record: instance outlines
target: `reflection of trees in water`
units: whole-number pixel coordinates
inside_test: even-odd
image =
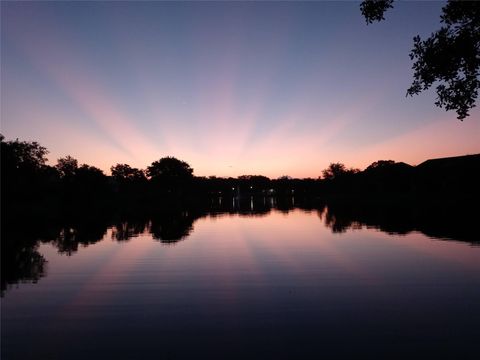
[[[9,255],[2,258],[1,290],[1,294],[3,297],[5,291],[10,285],[19,283],[20,282],[37,282],[42,277],[46,275],[47,266],[47,262],[43,256],[37,251],[38,246],[24,246],[14,249],[12,248],[2,249],[2,256],[4,252]]]
[[[239,199],[224,199],[212,202],[209,206],[199,206],[168,211],[164,209],[151,213],[146,213],[140,216],[109,219],[84,219],[80,221],[66,221],[60,224],[47,221],[26,221],[2,229],[1,276],[1,287],[2,295],[10,284],[28,281],[34,282],[46,275],[46,260],[38,251],[39,242],[49,243],[56,247],[61,254],[72,255],[82,246],[94,244],[104,239],[108,228],[111,227],[111,239],[118,241],[125,241],[142,234],[149,234],[161,243],[166,245],[175,243],[188,237],[192,231],[196,220],[208,216],[212,217],[236,214],[242,216],[264,216],[274,209],[287,213],[293,209],[314,210],[322,222],[334,233],[342,233],[350,229],[374,228],[390,234],[406,234],[412,231],[419,231],[430,237],[458,240],[475,244],[479,243],[476,226],[475,212],[470,211],[467,207],[453,204],[440,204],[436,202],[410,203],[406,201],[397,202],[339,201],[313,205],[296,199],[293,207],[294,199],[275,199],[266,197],[248,198]]]
[[[333,233],[343,233],[350,229],[361,229],[363,225],[351,219],[347,218],[338,217],[330,210],[326,207],[324,213],[323,211],[324,217],[324,223],[326,227],[330,228]]]
[[[153,217],[152,216],[150,230],[153,238],[165,244],[173,244],[187,237],[193,229],[193,223],[197,218],[189,211],[179,211],[181,212],[167,213],[162,213]]]
[[[44,224],[32,222],[25,224],[2,224],[1,241],[1,296],[11,285],[23,282],[36,282],[47,274],[47,261],[38,251],[39,241],[42,239],[51,239],[56,233],[50,228]]]
[[[98,242],[105,236],[108,225],[108,222],[102,221],[88,221],[64,226],[60,229],[57,237],[51,243],[57,248],[60,253],[65,254],[69,256],[78,251],[79,245],[87,246]]]
[[[125,241],[144,233],[150,233],[153,238],[165,244],[175,243],[185,238],[190,234],[197,219],[207,216],[222,216],[222,214],[238,214],[242,216],[265,216],[273,209],[287,213],[295,209],[315,210],[322,221],[334,233],[342,233],[350,229],[360,229],[365,227],[378,229],[389,234],[405,234],[417,230],[428,236],[460,240],[478,243],[473,226],[475,222],[474,214],[465,207],[426,201],[417,203],[405,201],[351,201],[345,200],[313,205],[309,202],[303,202],[299,199],[287,198],[277,199],[261,197],[253,197],[218,199],[207,206],[198,206],[168,211],[164,209],[142,217],[115,222],[113,227],[109,221],[90,221],[62,227],[52,242],[61,252],[70,255],[78,250],[79,244],[85,246],[98,242],[105,236],[108,226],[112,227],[112,240]]]
[[[134,237],[138,236],[147,232],[150,232],[150,223],[146,220],[134,220],[132,221],[122,221],[116,222],[112,229],[112,239],[119,241],[127,241]]]
[[[386,203],[352,202],[330,202],[327,207],[325,219],[325,225],[330,228],[333,232],[344,232],[349,229],[357,229],[363,226],[378,229],[389,234],[399,234],[404,235],[416,229],[415,222],[407,208],[398,205]]]
[[[323,206],[318,212],[319,216],[330,230],[335,233],[344,232],[349,229],[359,229],[363,227],[374,228],[389,234],[405,235],[413,231],[418,231],[430,237],[470,242],[475,245],[479,242],[475,224],[476,224],[475,213],[471,211],[470,207],[453,203],[441,203],[441,201],[425,201],[412,203],[407,201],[385,201],[381,202],[371,201],[330,201],[327,206]]]
[[[218,216],[224,214],[237,214],[251,216],[262,216],[268,214],[275,205],[271,197],[261,196],[243,196],[239,197],[236,196],[232,197],[222,197],[212,198],[209,207],[201,211],[211,216]]]

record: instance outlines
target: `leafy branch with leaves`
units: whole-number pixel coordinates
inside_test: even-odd
[[[480,86],[480,1],[459,1],[449,0],[442,10],[441,20],[442,26],[438,31],[432,33],[429,38],[422,40],[420,36],[414,36],[414,46],[410,53],[410,59],[414,62],[412,67],[414,71],[412,84],[407,90],[407,96],[413,96],[436,85],[437,100],[434,104],[447,110],[456,110],[458,120],[462,120],[469,116],[469,111],[474,108]],[[365,0],[360,4],[360,9],[368,24],[378,21],[384,20],[384,13],[393,6],[393,0]]]

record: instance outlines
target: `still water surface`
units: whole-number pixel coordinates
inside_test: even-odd
[[[77,242],[73,250],[63,244],[74,229],[64,228],[60,240],[41,241],[35,249],[45,262],[37,281],[9,285],[2,297],[2,359],[145,359],[316,358],[419,358],[478,359],[480,354],[478,333],[480,322],[480,248],[468,242],[434,239],[416,231],[405,234],[390,234],[355,223],[339,232],[326,225],[326,212],[295,209],[288,212],[270,211],[261,216],[252,214],[221,214],[199,217],[173,241],[161,241],[162,226],[148,221],[142,225],[117,224],[101,232],[100,240]]]

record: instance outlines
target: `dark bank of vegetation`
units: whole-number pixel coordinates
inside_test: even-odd
[[[46,220],[41,216],[19,219],[19,224],[9,231],[3,230],[1,261],[1,284],[0,295],[4,295],[7,289],[20,282],[36,282],[48,274],[48,262],[39,251],[40,244],[51,244],[61,255],[72,256],[83,248],[97,243],[107,238],[119,242],[129,241],[138,236],[146,234],[163,246],[171,246],[187,238],[193,230],[198,219],[206,217],[217,217],[226,214],[237,214],[241,216],[258,217],[265,216],[274,210],[286,213],[298,209],[312,213],[333,233],[342,233],[351,229],[372,228],[391,234],[404,235],[417,231],[436,239],[452,240],[465,242],[475,246],[480,245],[477,226],[477,212],[466,209],[453,209],[449,206],[441,206],[436,202],[417,201],[413,203],[399,200],[379,202],[348,201],[344,199],[324,201],[318,199],[314,202],[307,198],[297,200],[293,197],[265,197],[254,196],[229,199],[216,198],[207,203],[192,203],[187,206],[176,205],[167,209],[163,207],[154,210],[146,208],[138,208],[134,211],[126,212],[122,209],[111,210],[102,214],[85,211],[79,216],[68,216]]]
[[[162,244],[169,245],[188,237],[197,218],[222,214],[238,214],[248,216],[262,216],[274,209],[287,212],[297,208],[318,213],[320,220],[335,233],[364,226],[376,228],[387,233],[406,234],[412,231],[419,231],[429,236],[478,243],[476,224],[480,177],[480,154],[449,158],[429,160],[417,166],[386,160],[375,162],[362,171],[337,163],[332,164],[315,179],[295,179],[286,176],[276,179],[258,175],[233,178],[203,177],[194,176],[192,168],[185,162],[172,157],[166,157],[154,162],[145,170],[133,168],[125,163],[112,166],[110,176],[105,175],[100,169],[85,164],[79,165],[77,160],[70,156],[59,159],[54,167],[46,164],[47,150],[38,143],[16,140],[6,141],[1,137],[1,189],[2,213],[1,290],[20,281],[36,281],[46,274],[47,269],[45,260],[37,250],[40,243],[47,242],[55,246],[60,253],[71,255],[81,247],[96,243],[105,237],[108,228],[112,228],[111,237],[117,241],[126,241],[140,234],[147,233]]]
[[[209,204],[212,199],[223,198],[277,197],[294,197],[298,200],[316,201],[328,199],[346,199],[358,198],[388,202],[392,199],[450,199],[456,201],[467,201],[479,198],[480,168],[480,154],[429,160],[417,166],[386,160],[376,161],[362,171],[349,168],[340,163],[333,163],[317,178],[297,179],[286,176],[274,179],[259,175],[244,175],[236,178],[204,177],[195,176],[189,164],[173,157],[163,157],[144,169],[133,168],[127,164],[117,164],[111,167],[111,176],[107,176],[101,169],[85,164],[78,164],[77,160],[70,156],[59,159],[54,167],[47,164],[47,149],[36,142],[13,140],[7,141],[1,136],[1,176],[2,222],[7,222],[28,214],[54,217],[88,210],[89,214],[101,214],[110,209],[123,208],[127,211],[138,208],[181,207],[195,203]]]

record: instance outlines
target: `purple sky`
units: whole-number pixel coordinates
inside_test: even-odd
[[[244,174],[263,174],[269,176],[317,177],[330,162],[342,162],[349,166],[362,168],[379,159],[390,159],[417,164],[428,158],[480,152],[480,111],[476,108],[464,122],[456,120],[456,114],[434,107],[435,93],[431,91],[406,99],[405,93],[412,80],[411,62],[408,56],[414,35],[426,36],[438,29],[442,2],[400,2],[387,14],[385,22],[367,26],[359,10],[359,2],[177,3],[165,2],[53,2],[45,3],[1,2],[1,132],[9,139],[36,140],[49,149],[51,163],[61,156],[72,155],[81,162],[99,167],[107,172],[111,164],[124,163],[143,168],[163,156],[174,156],[188,162],[198,175],[238,176]]]

